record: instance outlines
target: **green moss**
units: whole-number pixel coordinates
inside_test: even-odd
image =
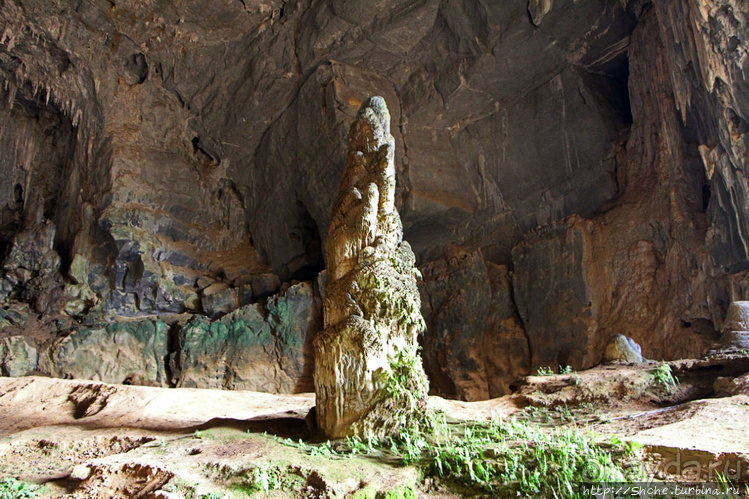
[[[376,499],[416,499],[416,493],[413,487],[409,486],[404,486],[406,487],[401,487],[393,491],[389,492],[383,494],[381,493],[376,496]]]
[[[351,499],[377,499],[377,492],[374,488],[370,487],[366,487],[356,491],[351,497]]]

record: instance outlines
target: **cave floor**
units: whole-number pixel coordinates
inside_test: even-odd
[[[311,432],[304,419],[314,404],[314,394],[278,395],[249,392],[112,385],[89,381],[28,377],[0,379],[0,481],[10,477],[38,485],[36,497],[105,498],[119,497],[192,498],[246,497],[258,493],[258,497],[355,497],[370,497],[361,491],[394,491],[405,485],[412,486],[418,497],[445,498],[491,496],[454,487],[448,482],[422,477],[418,464],[405,466],[388,454],[347,456],[336,451],[337,442],[329,445]],[[681,382],[673,387],[657,382],[653,374],[659,364],[603,366],[580,372],[527,378],[515,394],[487,401],[466,402],[430,397],[430,406],[447,421],[456,422],[518,419],[545,429],[567,427],[581,430],[601,440],[614,438],[642,443],[640,458],[647,476],[662,480],[694,480],[696,468],[704,481],[718,472],[744,483],[749,477],[749,396],[743,394],[716,398],[711,387],[718,376],[737,376],[749,371],[749,360],[745,353],[669,363]]]

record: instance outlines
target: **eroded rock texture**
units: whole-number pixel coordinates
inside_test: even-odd
[[[4,267],[0,292],[9,311],[21,302],[58,319],[40,319],[44,327],[70,330],[72,320],[93,323],[120,318],[188,312],[219,318],[237,308],[264,301],[291,280],[310,281],[326,266],[323,255],[351,123],[366,96],[384,95],[392,113],[396,183],[392,198],[426,279],[422,288],[425,318],[430,327],[424,342],[425,362],[437,393],[469,399],[504,393],[518,374],[563,364],[581,370],[600,361],[608,340],[621,333],[640,343],[645,358],[695,356],[716,345],[729,303],[749,298],[748,155],[749,107],[747,9],[745,0],[512,0],[497,2],[466,0],[330,0],[156,0],[146,3],[136,0],[5,0],[0,7],[0,248],[9,253],[15,237],[45,248],[42,238],[28,237],[42,226],[55,227],[51,250],[60,257],[57,270],[24,272],[21,263]],[[36,327],[33,320],[10,322],[3,334],[24,335]]]
[[[183,387],[237,389],[276,393],[313,392],[312,377],[313,364],[312,339],[322,326],[320,310],[311,283],[300,283],[269,299],[263,308],[258,304],[247,305],[213,322],[196,316],[181,328],[177,336],[178,346],[174,355],[172,368],[176,386]]]
[[[395,141],[390,132],[390,114],[382,97],[371,97],[364,102],[351,129],[344,173],[340,185],[325,248],[328,266],[326,290],[323,305],[325,329],[315,339],[315,383],[317,424],[326,435],[333,438],[355,435],[370,435],[382,438],[414,425],[426,412],[427,381],[417,349],[417,336],[424,328],[416,279],[415,258],[409,244],[402,239],[401,221],[395,206]]]

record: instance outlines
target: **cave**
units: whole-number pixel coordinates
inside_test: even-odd
[[[585,484],[655,480],[670,486],[692,482],[749,484],[749,442],[743,430],[749,420],[749,149],[748,13],[740,0],[657,2],[646,0],[382,0],[80,1],[5,0],[0,5],[0,385],[0,493],[15,487],[41,497],[418,497],[582,497]],[[404,418],[384,432],[348,431],[366,418],[365,404],[331,422],[338,398],[369,400],[381,411],[401,414],[384,400],[404,401],[425,418],[416,430]],[[393,205],[379,215],[349,207],[371,203],[375,192]],[[363,184],[361,170],[376,164],[384,169]],[[535,458],[507,442],[522,442],[539,452]],[[585,465],[610,455],[616,458],[611,467]],[[326,354],[348,365],[316,364]],[[561,460],[567,436],[573,457]],[[551,482],[548,476],[570,476],[569,483]],[[361,124],[367,111],[380,121]],[[342,268],[362,271],[344,279]],[[374,136],[359,140],[368,125]]]

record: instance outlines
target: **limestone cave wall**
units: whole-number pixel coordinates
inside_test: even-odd
[[[156,384],[292,391],[311,387],[308,345],[321,326],[318,274],[326,267],[322,251],[344,162],[347,131],[363,99],[383,95],[390,109],[396,146],[396,204],[424,279],[420,286],[427,331],[422,338],[425,366],[435,394],[477,400],[508,393],[516,377],[546,366],[582,369],[599,363],[608,339],[622,333],[642,344],[644,357],[660,359],[700,355],[718,340],[728,304],[749,294],[748,33],[746,0],[510,0],[497,3],[483,0],[149,0],[2,0],[0,6],[0,247],[3,251],[2,374],[36,371],[81,377],[144,377]],[[78,345],[99,334],[116,349],[124,330],[157,364],[135,362],[132,368],[70,367]],[[240,359],[266,366],[260,376],[241,366]],[[33,258],[46,244],[59,258]],[[254,347],[247,346],[244,330],[252,331]]]

